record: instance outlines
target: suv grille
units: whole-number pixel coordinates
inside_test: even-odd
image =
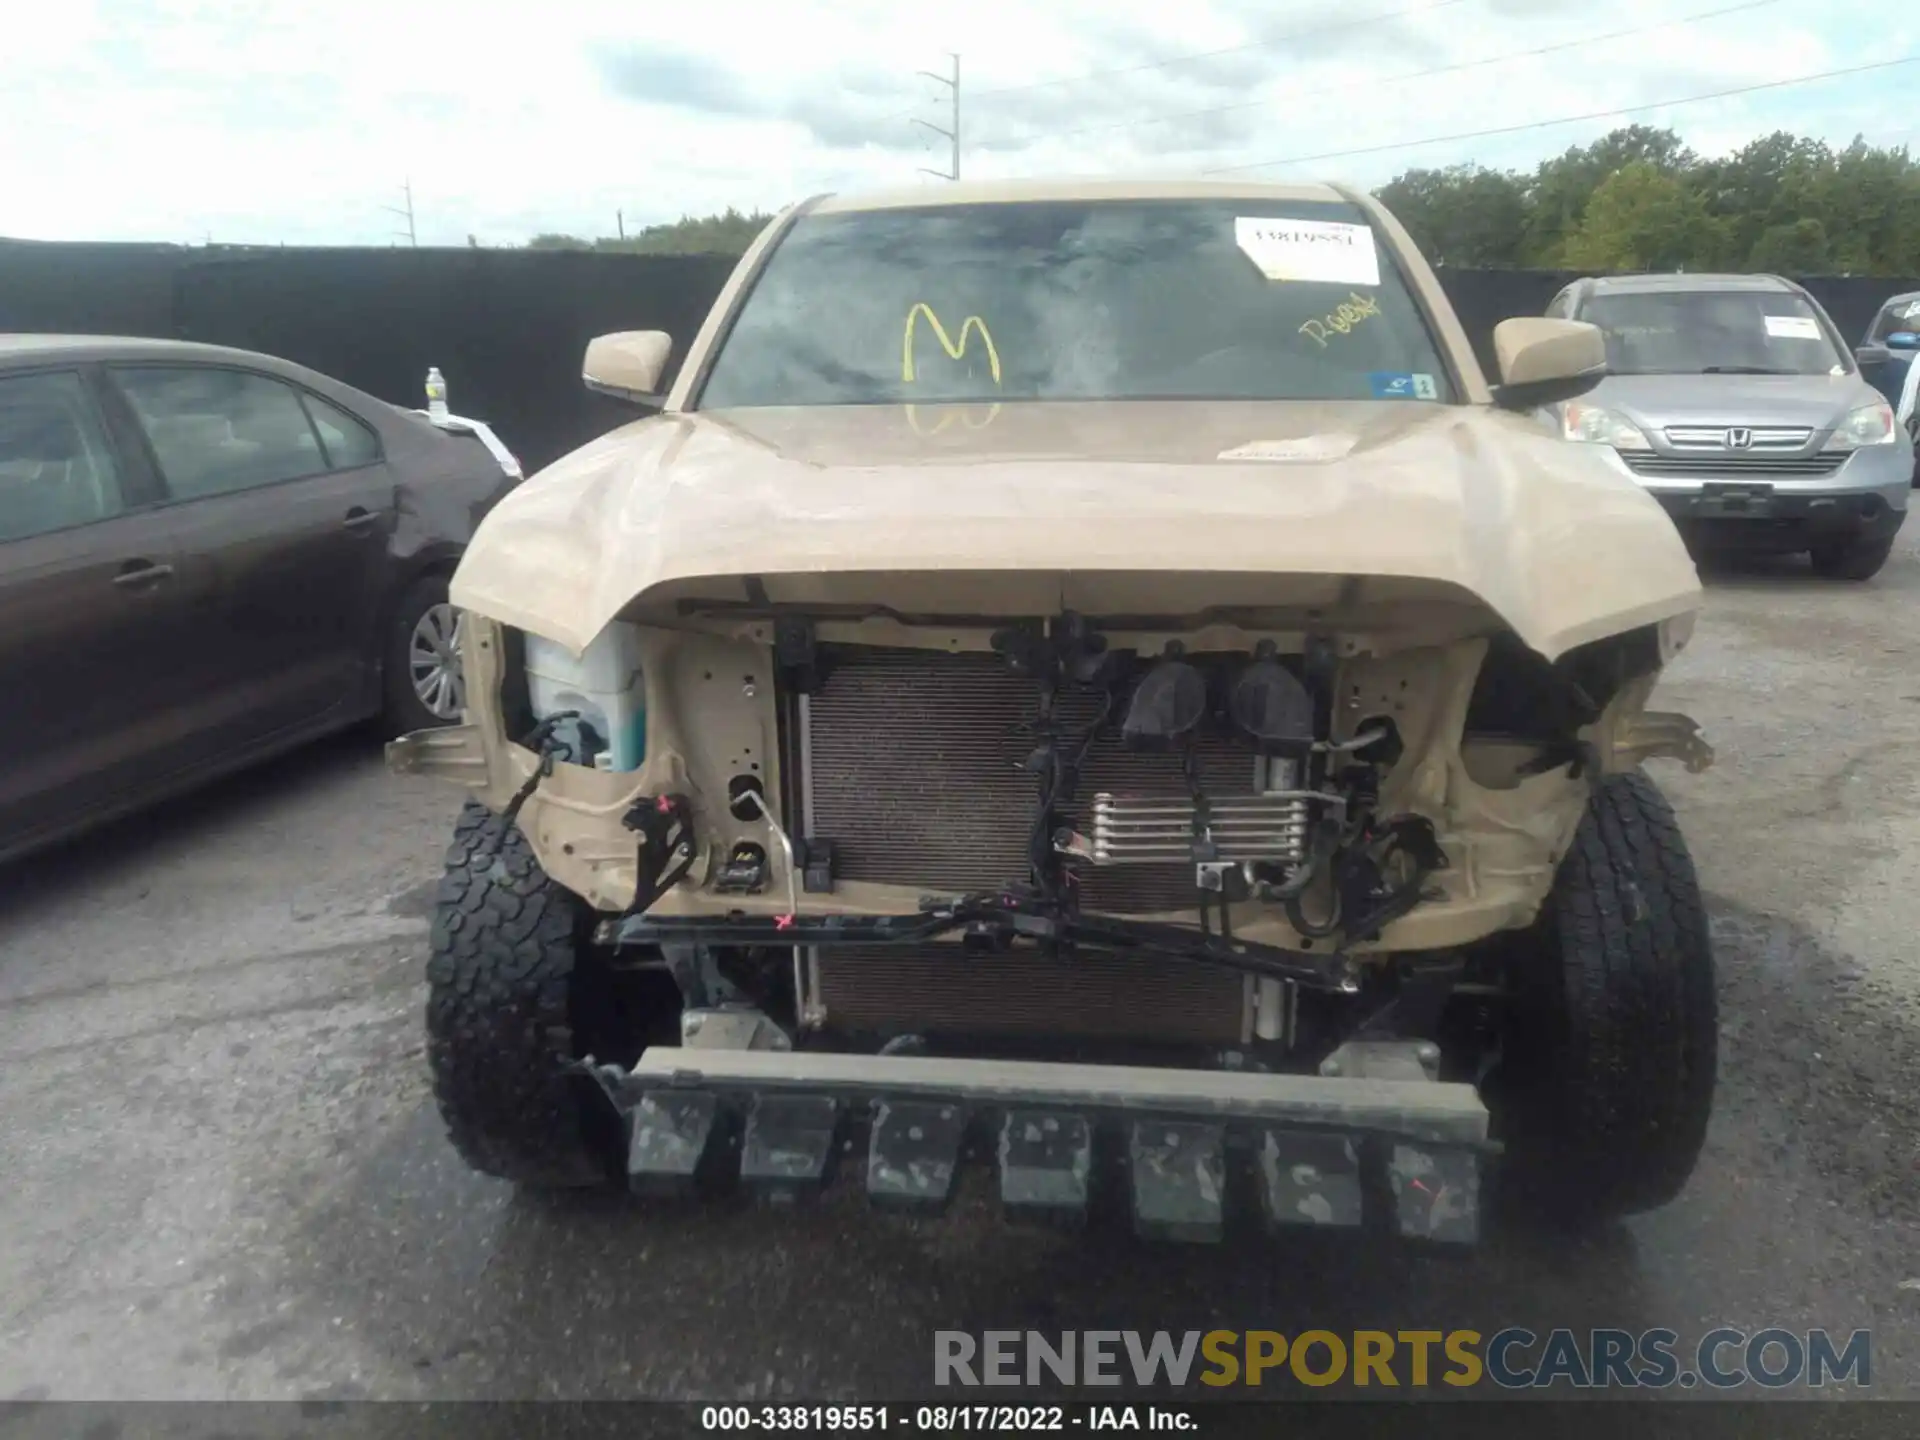
[[[1775,453],[1756,453],[1752,451],[1678,455],[1622,451],[1621,458],[1634,473],[1654,477],[1687,478],[1718,475],[1798,477],[1828,475],[1839,469],[1849,456],[1844,452],[1824,452],[1806,456]]]
[[[1749,438],[1746,449],[1772,451],[1798,451],[1812,439],[1813,431],[1806,427],[1744,427]],[[1728,449],[1729,427],[1713,426],[1675,426],[1663,431],[1668,443],[1678,449],[1722,451]]]

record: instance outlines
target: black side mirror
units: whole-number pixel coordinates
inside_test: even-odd
[[[1491,387],[1493,404],[1498,408],[1518,412],[1542,411],[1589,393],[1607,376],[1603,370],[1579,375],[1549,378],[1537,381],[1501,384]]]

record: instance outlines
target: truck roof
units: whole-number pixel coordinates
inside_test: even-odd
[[[954,207],[1039,201],[1203,200],[1240,199],[1256,202],[1346,202],[1350,197],[1331,183],[1272,183],[1253,180],[1131,177],[1090,177],[1082,178],[1000,179],[920,184],[871,192],[826,195],[813,208],[813,213],[841,213],[931,206]]]

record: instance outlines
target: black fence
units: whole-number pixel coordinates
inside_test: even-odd
[[[192,339],[281,355],[396,403],[420,405],[426,369],[436,364],[447,378],[454,410],[487,420],[531,468],[547,463],[633,415],[626,407],[586,392],[578,380],[584,344],[595,334],[624,329],[666,329],[684,350],[733,265],[727,256],[643,256],[556,251],[368,249],[222,249],[0,241],[0,332],[89,333]],[[1553,272],[1454,270],[1440,276],[1485,366],[1492,369],[1491,331],[1503,318],[1539,313],[1572,275]],[[1920,280],[1814,277],[1803,280],[1849,338],[1861,337],[1888,295],[1920,288]]]
[[[540,466],[635,415],[632,409],[584,390],[579,373],[585,345],[594,334],[627,329],[666,329],[683,348],[691,339],[735,262],[720,256],[639,256],[583,252],[464,249],[194,249],[147,246],[0,242],[0,332],[57,332],[177,338],[255,350],[296,361],[392,402],[419,407],[428,366],[441,368],[455,412],[486,420],[530,467]]]

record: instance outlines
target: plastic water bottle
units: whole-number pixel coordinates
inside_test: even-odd
[[[436,421],[443,421],[449,417],[446,382],[436,365],[430,368],[427,374],[425,385],[428,413],[430,418]]]

